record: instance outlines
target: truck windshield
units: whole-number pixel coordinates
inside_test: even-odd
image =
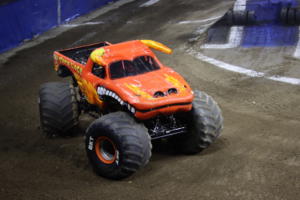
[[[132,61],[128,60],[123,60],[115,62],[111,64],[110,65],[110,75],[111,79],[124,78],[122,77],[132,76],[145,73],[159,69],[159,66],[155,60],[150,56],[141,56],[136,58]]]

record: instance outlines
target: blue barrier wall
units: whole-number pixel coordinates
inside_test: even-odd
[[[65,22],[75,18],[76,17],[85,14],[110,2],[114,0],[16,0],[9,3],[0,6],[0,53],[1,53],[19,45],[25,39],[31,39],[36,35],[46,31],[56,26],[61,22]],[[60,19],[57,18],[60,16]]]
[[[262,23],[259,25],[245,27],[244,32],[244,36],[242,46],[246,47],[265,46],[292,46],[297,44],[298,40],[299,30],[298,26],[285,26],[280,23],[280,12],[282,8],[287,7],[295,7],[298,5],[297,0],[248,0],[246,6],[247,10],[255,11],[257,21]]]
[[[87,13],[96,8],[98,8],[112,1],[113,0],[66,0],[62,0],[61,3],[61,21],[68,21],[80,15],[86,14]]]

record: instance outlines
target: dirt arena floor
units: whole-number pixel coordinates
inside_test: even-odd
[[[1,63],[0,84],[0,199],[6,200],[15,199],[90,199],[131,199],[178,199],[193,200],[198,199],[213,200],[217,199],[228,200],[296,200],[300,198],[300,86],[268,80],[263,77],[250,77],[221,69],[200,60],[188,53],[188,49],[193,49],[211,57],[266,73],[300,77],[300,62],[289,55],[293,48],[210,50],[198,49],[200,35],[208,24],[194,23],[179,23],[188,20],[203,20],[222,15],[233,5],[234,1],[214,0],[162,0],[148,7],[139,7],[147,1],[132,1],[105,13],[97,11],[90,17],[82,17],[71,25],[63,26],[52,31],[57,36],[45,40],[29,48],[20,50]],[[130,178],[120,181],[112,181],[96,176],[86,158],[83,139],[85,129],[91,121],[83,115],[81,122],[82,134],[69,138],[46,139],[39,129],[39,121],[37,97],[39,87],[43,82],[62,80],[54,73],[52,65],[52,51],[59,49],[106,40],[113,43],[126,40],[146,38],[156,40],[169,45],[175,50],[173,55],[159,54],[161,61],[183,75],[193,88],[207,92],[218,102],[223,112],[225,126],[221,136],[214,144],[199,154],[192,156],[174,154],[167,146],[161,145],[156,146],[149,164]]]

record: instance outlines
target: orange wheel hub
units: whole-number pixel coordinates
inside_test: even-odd
[[[95,145],[95,149],[97,157],[104,163],[107,164],[112,164],[117,160],[117,156],[118,152],[116,147],[113,141],[107,137],[106,136],[102,136],[98,138],[97,139]]]

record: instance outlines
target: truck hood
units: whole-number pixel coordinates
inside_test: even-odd
[[[109,87],[122,98],[122,100],[140,109],[151,109],[151,108],[168,104],[185,103],[191,103],[193,98],[193,94],[191,88],[183,78],[177,73],[171,69],[164,67],[162,69],[134,76],[113,80],[112,81]]]

